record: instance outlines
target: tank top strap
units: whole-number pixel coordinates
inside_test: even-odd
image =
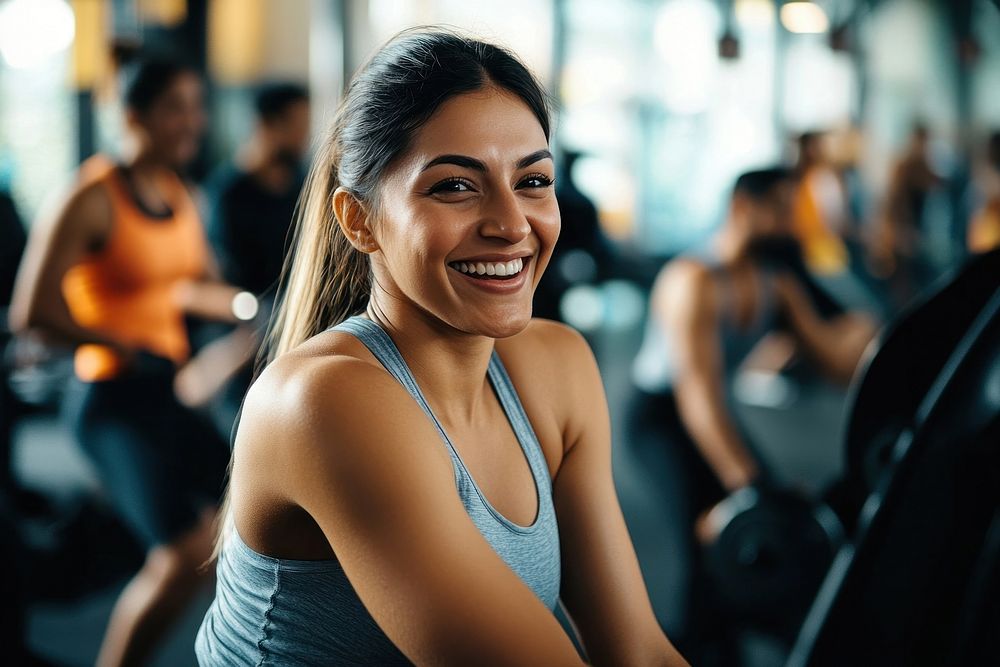
[[[444,429],[432,411],[409,368],[395,344],[386,332],[377,324],[369,319],[358,316],[354,316],[328,329],[348,333],[356,337],[372,354],[380,363],[406,390],[414,399],[434,425],[440,436],[447,446],[449,455],[452,461],[456,484],[460,490],[465,489],[467,485],[463,475],[464,465]]]
[[[366,318],[354,316],[328,330],[347,332],[358,338],[383,366],[411,395],[432,422],[447,447],[453,463],[458,489],[478,492],[478,488],[442,425],[432,411],[409,368],[395,344],[386,332],[376,323]],[[514,386],[498,354],[494,350],[488,368],[488,377],[521,448],[528,461],[537,489],[551,493],[551,482],[547,464],[536,436]],[[510,522],[497,515],[504,522]]]
[[[384,330],[377,323],[362,317],[354,316],[330,328],[330,330],[350,333],[360,340],[391,375],[407,390],[437,427],[442,437],[446,437],[409,368],[395,344]]]
[[[488,369],[490,379],[498,398],[533,470],[534,477],[539,484],[544,486],[547,491],[551,492],[551,481],[546,460],[522,403],[498,353],[494,350]]]

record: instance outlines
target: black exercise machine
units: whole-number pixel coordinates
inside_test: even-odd
[[[974,258],[948,285],[902,318],[887,334],[857,387],[847,434],[848,470],[868,491],[854,537],[840,549],[802,627],[788,662],[788,667],[824,667],[830,665],[1000,665],[1000,423],[1000,251]]]

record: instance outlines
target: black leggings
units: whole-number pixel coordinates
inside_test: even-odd
[[[142,353],[136,366],[114,379],[96,382],[74,381],[67,396],[67,416],[77,440],[97,471],[104,489],[121,517],[147,548],[170,543],[195,526],[203,510],[217,505],[222,492],[230,449],[206,419],[178,402],[173,391],[174,366],[169,360]]]
[[[725,497],[726,492],[702,456],[683,425],[672,393],[651,394],[636,390],[630,402],[627,426],[629,454],[640,477],[642,505],[633,510],[652,514],[657,518],[650,523],[648,516],[642,519],[642,524],[654,526],[656,533],[637,540],[646,550],[638,556],[651,573],[664,572],[665,576],[646,579],[657,583],[649,587],[650,596],[663,624],[682,645],[696,641],[703,633],[708,614],[701,572],[701,551],[694,534],[694,523],[700,513]]]

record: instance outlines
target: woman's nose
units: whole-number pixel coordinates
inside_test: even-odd
[[[487,208],[482,219],[480,231],[483,236],[501,238],[511,243],[515,243],[527,237],[531,231],[531,226],[517,199],[516,194],[512,192],[506,192],[491,197]]]

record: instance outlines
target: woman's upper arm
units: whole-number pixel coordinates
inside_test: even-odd
[[[45,326],[47,319],[69,314],[62,296],[62,281],[67,271],[107,234],[111,224],[110,202],[102,188],[95,184],[80,189],[69,196],[62,205],[42,217],[33,225],[16,281],[10,312],[10,326],[15,332],[39,325]],[[65,312],[53,313],[49,311],[60,308]]]
[[[718,445],[720,440],[732,440],[732,431],[725,406],[724,389],[726,380],[723,367],[723,354],[720,342],[714,279],[705,267],[689,261],[672,268],[666,276],[662,288],[654,291],[654,306],[673,347],[671,354],[675,364],[674,390],[679,410],[685,425],[703,449],[706,442]]]
[[[653,308],[664,330],[670,333],[670,339],[676,348],[672,355],[677,368],[677,382],[682,385],[691,381],[720,390],[723,382],[722,355],[718,332],[718,317],[716,313],[714,280],[707,268],[693,262],[675,260],[674,265],[668,269],[662,283],[654,292]]]
[[[563,326],[553,332],[550,344],[561,367],[555,376],[560,377],[567,417],[565,436],[565,453],[553,483],[553,496],[559,524],[563,565],[562,580],[562,599],[579,630],[589,657],[595,665],[660,664],[669,659],[671,664],[683,664],[656,621],[616,494],[611,470],[611,434],[607,405],[597,364],[587,344],[580,335]]]
[[[550,611],[495,552],[470,519],[457,494],[449,458],[432,453],[432,448],[445,448],[432,424],[399,384],[378,367],[356,359],[343,357],[307,362],[310,368],[285,381],[279,391],[253,390],[243,414],[252,438],[282,443],[280,465],[273,467],[292,501],[307,511],[322,529],[360,599],[387,636],[415,663],[447,665],[581,665],[573,646]]]

